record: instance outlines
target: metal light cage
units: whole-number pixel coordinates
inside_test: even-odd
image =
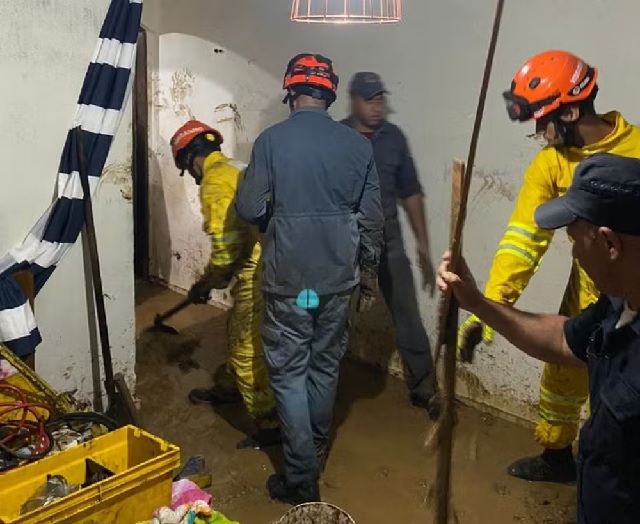
[[[313,23],[346,23],[371,24],[396,23],[402,20],[401,0],[293,0],[291,15],[291,21]]]

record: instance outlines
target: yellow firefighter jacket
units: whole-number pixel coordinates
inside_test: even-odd
[[[539,229],[534,222],[534,211],[539,205],[564,194],[571,183],[576,166],[585,158],[593,154],[604,152],[640,159],[640,128],[628,124],[618,112],[610,112],[602,116],[615,125],[611,133],[600,142],[581,148],[557,149],[549,146],[540,151],[527,169],[515,208],[509,220],[506,232],[500,242],[493,261],[485,291],[485,297],[504,304],[514,304],[519,297],[538,268],[553,236],[553,232]],[[570,278],[563,302],[562,313],[569,315],[575,315],[597,299],[598,293],[591,280],[574,260]]]
[[[211,237],[211,256],[206,272],[215,282],[215,287],[225,286],[232,275],[241,281],[251,281],[258,268],[261,252],[261,247],[257,228],[241,220],[236,213],[234,203],[237,187],[242,174],[243,165],[227,158],[220,152],[212,152],[205,160],[203,168],[203,177],[200,187],[200,197],[204,231]]]

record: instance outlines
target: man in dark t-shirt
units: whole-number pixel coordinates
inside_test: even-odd
[[[379,287],[391,312],[396,332],[396,344],[408,372],[407,383],[412,404],[428,409],[431,418],[436,419],[439,413],[439,404],[435,395],[435,383],[433,373],[433,362],[429,341],[420,313],[410,263],[405,251],[398,215],[398,201],[405,211],[415,237],[417,256],[423,279],[423,289],[434,289],[434,271],[431,263],[422,189],[405,135],[398,127],[387,121],[386,89],[379,75],[368,72],[360,72],[353,77],[350,84],[351,106],[351,116],[342,122],[371,140],[379,177],[384,219],[384,241],[378,277]]]

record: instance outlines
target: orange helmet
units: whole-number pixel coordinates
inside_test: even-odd
[[[330,104],[334,102],[336,98],[336,94],[339,82],[339,77],[334,71],[333,65],[331,60],[321,55],[317,54],[304,53],[296,56],[290,60],[285,73],[283,84],[283,89],[290,90],[294,87],[296,93],[303,94],[326,100]],[[282,102],[287,103],[293,96],[291,90]]]
[[[511,90],[503,93],[510,120],[523,122],[533,119],[537,120],[553,112],[563,105],[583,101],[596,96],[598,71],[576,56],[566,51],[553,50],[543,52],[529,59],[516,74],[511,84]]]
[[[182,171],[181,176],[185,169],[189,169],[189,163],[198,153],[203,154],[207,154],[212,151],[219,150],[223,142],[223,137],[219,131],[197,120],[189,120],[178,129],[171,138],[170,143],[175,164]]]

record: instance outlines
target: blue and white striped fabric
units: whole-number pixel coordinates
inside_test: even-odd
[[[131,90],[136,44],[142,16],[142,0],[112,0],[102,27],[96,49],[85,76],[72,128],[68,134],[59,165],[56,198],[37,222],[22,243],[0,259],[0,341],[20,356],[33,352],[42,339],[26,297],[11,275],[20,270],[30,270],[34,276],[37,293],[78,238],[84,224],[84,210],[83,193],[79,175],[75,135],[72,129],[80,125],[83,130],[83,147],[89,166],[88,171],[92,196],[95,191],[115,134],[122,118]]]

